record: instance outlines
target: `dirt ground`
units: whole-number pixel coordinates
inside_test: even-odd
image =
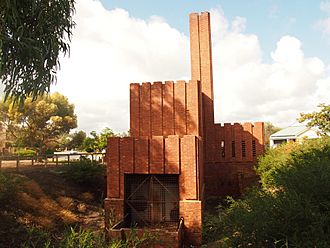
[[[60,168],[52,167],[44,168],[41,167],[37,168],[27,168],[23,169],[18,172],[5,172],[12,174],[20,180],[18,193],[11,202],[0,203],[0,247],[18,247],[17,245],[22,242],[26,236],[26,231],[35,228],[49,232],[55,235],[61,233],[65,228],[81,226],[87,228],[97,231],[103,230],[104,226],[103,212],[104,182],[94,186],[88,185],[83,186],[67,180],[63,178],[59,172]]]

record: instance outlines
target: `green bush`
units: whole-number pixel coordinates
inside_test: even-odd
[[[36,155],[36,151],[27,149],[21,149],[23,150],[19,150],[14,153],[14,155],[24,157],[32,157]]]
[[[287,179],[288,173],[294,173],[295,177],[292,180],[298,179],[300,184],[307,179],[311,179],[309,183],[316,181],[315,178],[309,178],[314,175],[314,173],[310,174],[312,169],[319,169],[326,170],[328,166],[330,149],[330,137],[325,137],[320,139],[305,141],[301,144],[295,143],[291,143],[280,146],[279,148],[270,150],[265,156],[261,158],[256,169],[261,178],[262,184],[265,188],[272,188],[285,187],[288,189],[294,187],[298,187],[297,182],[292,186],[293,181]],[[308,173],[309,177],[302,181],[298,176],[306,177],[306,173]],[[323,162],[323,165],[319,164]]]
[[[202,234],[203,239],[203,243],[206,244],[218,240],[222,233],[223,229],[223,222],[222,224],[220,217],[219,219],[219,215],[214,215],[207,213],[204,214],[203,223],[203,236]]]
[[[241,199],[237,200],[229,199],[230,207],[221,210],[218,217],[221,225],[217,231],[221,236],[223,247],[330,247],[330,139],[326,138],[310,141],[306,141],[301,144],[286,144],[274,150],[270,150],[260,161],[256,169],[261,179],[262,186],[251,190]]]
[[[48,149],[44,152],[46,153],[42,155],[54,155],[54,150],[52,149]]]
[[[64,165],[61,169],[59,173],[61,174],[67,179],[76,183],[80,184],[84,184],[88,185],[98,183],[100,178],[104,176],[105,174],[105,167],[95,161],[91,161],[86,159],[83,160],[74,162],[70,162],[70,164],[68,164]]]

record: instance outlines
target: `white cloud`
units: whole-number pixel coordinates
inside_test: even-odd
[[[325,12],[329,14],[330,14],[330,1],[322,1],[320,4],[320,9]]]
[[[275,5],[275,4],[271,6],[268,14],[268,17],[272,19],[278,18],[279,13],[279,9],[278,5]]]
[[[228,22],[223,15],[223,13],[213,9],[212,14],[212,25],[217,31],[221,25],[227,27],[219,34],[215,34],[219,37],[213,40],[214,78],[216,113],[216,120],[223,122],[246,121],[256,120],[269,121],[281,126],[291,125],[302,111],[307,112],[313,110],[319,102],[329,102],[330,89],[327,85],[330,79],[329,75],[326,74],[326,68],[323,62],[317,58],[309,58],[304,55],[301,42],[297,38],[290,36],[284,36],[278,41],[276,49],[271,53],[272,63],[264,63],[262,59],[262,52],[257,35],[248,35],[240,33],[235,32],[229,28]]]
[[[316,23],[316,27],[320,30],[321,30],[325,38],[326,37],[330,42],[330,18],[327,18],[320,20]]]
[[[234,33],[239,33],[244,31],[246,27],[246,18],[240,17],[238,16],[237,18],[236,16],[232,23],[232,28],[231,28]]]
[[[316,22],[315,27],[320,30],[326,39],[330,42],[330,17],[329,17],[322,19]],[[320,3],[320,7],[321,11],[322,11],[330,15],[330,1],[324,1]]]
[[[143,20],[131,17],[127,11],[120,9],[106,10],[99,1],[83,0],[77,2],[76,27],[71,50],[71,57],[62,60],[62,69],[58,76],[58,85],[51,90],[60,92],[69,97],[69,100],[75,104],[80,128],[87,131],[98,130],[108,126],[117,131],[126,131],[129,127],[129,83],[134,82],[185,79],[189,78],[190,63],[189,48],[189,38],[167,24],[163,18],[155,16]],[[212,27],[214,86],[215,90],[216,120],[221,122],[248,121],[270,121],[278,125],[284,126],[294,122],[299,113],[313,110],[319,102],[327,102],[330,94],[330,76],[324,63],[319,58],[309,58],[304,55],[301,41],[294,37],[286,36],[281,38],[271,55],[273,62],[264,64],[258,36],[251,34],[244,34],[247,19],[238,16],[231,22],[227,20],[222,10],[214,8],[211,12]]]
[[[58,75],[58,84],[51,90],[60,92],[69,97],[69,100],[75,104],[78,117],[78,128],[89,131],[101,129],[108,126],[118,131],[127,131],[129,127],[129,84],[133,82],[171,80],[189,78],[189,42],[188,37],[171,27],[160,17],[153,16],[147,21],[130,17],[128,12],[122,9],[106,10],[99,1],[83,0],[77,2],[75,19],[77,26],[74,32],[70,58],[63,59],[61,63],[61,70]]]

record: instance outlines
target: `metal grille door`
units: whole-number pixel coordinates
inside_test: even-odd
[[[147,175],[125,174],[125,215],[127,224],[134,226],[134,225],[141,226],[153,226],[161,223],[174,222],[178,222],[179,218],[179,198],[178,175]]]

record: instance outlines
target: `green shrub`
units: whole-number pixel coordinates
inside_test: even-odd
[[[328,136],[321,139],[311,140],[305,140],[302,144],[294,143],[290,143],[283,145],[276,149],[269,150],[266,155],[261,158],[256,168],[256,170],[260,177],[262,184],[265,189],[278,189],[283,187],[288,190],[297,187],[301,189],[310,185],[313,189],[318,180],[314,176],[325,176],[324,171],[329,169],[330,139]],[[323,185],[323,180],[320,185]]]
[[[203,243],[206,244],[218,240],[223,230],[223,222],[222,224],[220,217],[219,219],[219,215],[214,215],[207,213],[204,214],[203,223],[203,236],[202,234],[203,239]]]
[[[224,247],[330,247],[330,138],[325,138],[311,141],[306,141],[301,144],[288,144],[269,151],[260,161],[257,167],[257,171],[261,179],[262,186],[251,190],[241,199],[237,200],[230,199],[230,206],[219,213],[219,220],[222,224],[219,228]]]
[[[91,161],[86,159],[80,161],[72,162],[63,166],[59,173],[61,174],[67,179],[79,184],[84,184],[88,185],[96,183],[98,183],[100,178],[104,176],[105,174],[105,167],[95,161]]]
[[[44,155],[54,155],[54,150],[52,149],[48,149],[46,150]]]
[[[276,186],[276,182],[273,181],[277,179],[276,178],[277,171],[287,167],[289,162],[291,158],[291,152],[296,149],[300,146],[298,143],[290,142],[280,146],[275,149],[269,149],[264,156],[260,157],[257,165],[255,169],[257,173],[260,177],[263,188],[270,188]]]
[[[23,150],[19,150],[14,153],[14,155],[16,155],[22,157],[32,157],[36,155],[36,151],[27,149],[21,149]]]

